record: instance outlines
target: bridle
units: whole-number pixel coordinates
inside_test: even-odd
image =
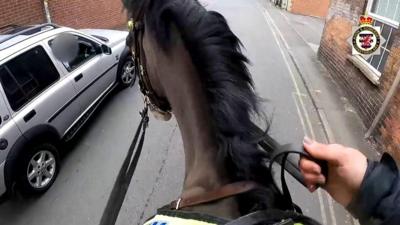
[[[148,106],[151,111],[157,113],[165,118],[165,120],[169,120],[171,116],[171,107],[167,99],[159,97],[152,87],[147,71],[146,66],[146,57],[143,48],[143,44],[144,26],[143,22],[139,21],[134,22],[132,18],[128,23],[129,30],[129,34],[127,38],[127,46],[129,46],[134,64],[135,64],[136,72],[139,78],[139,85],[141,91],[144,96],[144,101],[146,106]]]

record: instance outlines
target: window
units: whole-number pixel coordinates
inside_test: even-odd
[[[70,72],[82,65],[86,62],[90,60],[92,58],[97,54],[96,48],[97,44],[94,42],[88,39],[79,36],[73,35],[76,40],[78,44],[78,52],[75,57],[67,62],[65,61],[62,62],[66,69]],[[52,39],[49,43],[50,48],[52,45]],[[71,49],[66,49],[63,51],[67,51]]]
[[[380,52],[380,55],[375,55],[371,57],[367,60],[371,65],[381,73],[383,73],[384,67],[388,57],[390,53],[390,51],[393,41],[392,34],[394,33],[395,29],[395,28],[391,26],[381,22],[377,20],[375,20],[373,24],[373,26],[377,26],[381,27],[381,36],[385,38],[386,42],[382,44]]]
[[[380,55],[376,55],[371,57],[366,61],[379,72],[378,77],[383,73],[386,62],[390,53],[390,50],[392,46],[394,37],[392,37],[399,25],[400,19],[400,0],[370,0],[368,3],[367,14],[374,18],[374,22],[373,26],[377,26],[381,27],[381,33],[386,41],[381,47]]]
[[[0,80],[11,108],[15,111],[19,110],[24,105],[60,78],[59,74],[47,54],[42,47],[38,46],[19,56],[0,67]]]
[[[392,20],[396,22],[400,22],[400,1],[398,0],[373,0],[370,12],[379,16],[381,16],[390,20]]]

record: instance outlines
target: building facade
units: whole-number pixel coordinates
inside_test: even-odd
[[[61,25],[77,28],[114,28],[121,27],[126,23],[126,19],[121,0],[50,0],[20,0],[16,1],[0,1],[0,28],[9,24],[22,25],[35,24],[48,22],[47,21],[44,4],[47,2],[50,16],[52,22]]]
[[[330,6],[326,20],[326,23],[318,54],[320,59],[330,72],[331,75],[342,88],[349,99],[358,111],[367,129],[374,139],[382,146],[382,150],[388,151],[400,161],[400,91],[396,81],[400,76],[400,33],[399,29],[400,15],[400,0],[332,0]],[[358,56],[352,56],[352,48],[348,40],[352,35],[352,27],[359,25],[359,17],[366,14],[370,16],[374,19],[373,25],[381,27],[382,35],[387,41],[381,45],[380,55],[376,55],[366,60]]]
[[[327,16],[328,10],[329,8],[330,0],[289,0],[288,3],[288,11],[298,14],[317,17],[324,18]]]

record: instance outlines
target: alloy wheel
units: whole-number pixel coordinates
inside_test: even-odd
[[[135,77],[135,67],[134,63],[130,60],[126,61],[123,67],[122,72],[121,79],[124,84],[127,85],[131,84]]]
[[[27,179],[29,183],[33,188],[38,189],[44,188],[54,179],[56,171],[56,160],[53,154],[50,151],[44,150],[39,151],[30,159],[27,170]]]

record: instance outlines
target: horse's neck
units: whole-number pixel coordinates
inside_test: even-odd
[[[211,134],[211,129],[206,106],[199,104],[199,98],[192,98],[191,94],[188,94],[186,99],[177,106],[174,112],[180,128],[184,145],[185,157],[185,163],[186,167],[184,185],[181,198],[202,194],[216,189],[230,182],[226,177],[226,172],[223,160],[218,155],[218,149]],[[234,218],[238,216],[236,202],[233,198],[222,201],[216,203],[193,207],[190,210],[198,211],[222,217]]]
[[[230,182],[227,178],[223,160],[218,153],[218,147],[215,138],[211,121],[211,117],[205,93],[202,87],[199,75],[194,66],[189,55],[182,42],[177,41],[171,51],[166,56],[164,52],[157,51],[156,45],[151,38],[147,38],[143,42],[146,54],[148,67],[149,76],[153,86],[168,99],[179,126],[181,132],[184,145],[186,170],[183,191],[181,197],[192,196],[214,190]],[[228,217],[234,217],[238,215],[236,203],[233,199],[228,199],[212,205],[208,205],[197,207],[193,207],[192,210],[201,211],[219,216]]]
[[[174,89],[178,92],[183,91],[180,95],[179,99],[175,104],[171,103],[176,118],[181,132],[184,145],[185,157],[185,163],[186,167],[184,185],[181,197],[184,198],[189,196],[193,196],[205,193],[216,189],[228,183],[224,161],[218,154],[218,148],[215,140],[212,134],[212,129],[210,121],[208,109],[204,97],[203,93],[200,93],[200,80],[192,83],[183,78],[181,83],[182,89]],[[236,218],[239,214],[236,202],[233,197],[216,203],[193,207],[190,210],[198,211],[217,216],[229,218]],[[194,74],[188,75],[193,76]]]

